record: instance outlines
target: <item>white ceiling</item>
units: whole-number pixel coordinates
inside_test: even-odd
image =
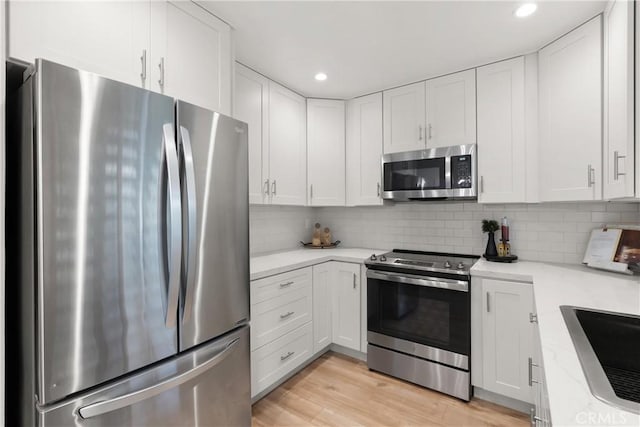
[[[203,6],[235,28],[236,60],[306,96],[345,99],[534,51],[602,11],[606,1],[538,1],[538,12],[527,18],[517,18],[512,14],[520,2],[508,1],[333,1],[201,1]],[[329,77],[323,82],[314,81],[314,74],[323,70]]]

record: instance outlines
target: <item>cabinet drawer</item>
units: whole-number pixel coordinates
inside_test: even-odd
[[[309,359],[312,355],[313,339],[312,323],[310,322],[274,341],[256,350],[251,352],[252,380],[252,398],[270,386]]]
[[[312,317],[311,313],[312,307],[312,286],[304,286],[274,298],[273,298],[251,305],[251,349],[254,350],[276,339],[310,321]]]
[[[308,267],[277,275],[257,280],[251,282],[251,303],[256,304],[302,288],[306,286],[310,287],[312,279],[312,267]]]

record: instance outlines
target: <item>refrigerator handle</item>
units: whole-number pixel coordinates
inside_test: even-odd
[[[92,418],[120,409],[130,406],[134,404],[151,398],[158,395],[163,392],[179,386],[203,374],[222,362],[226,358],[230,355],[240,338],[236,338],[227,344],[225,348],[208,360],[200,365],[183,373],[148,387],[107,400],[97,402],[83,407],[78,410],[79,415],[84,419]]]
[[[180,153],[184,167],[183,171],[185,179],[187,200],[187,244],[185,258],[185,271],[182,290],[184,301],[182,322],[186,322],[190,317],[193,303],[194,285],[196,265],[196,247],[197,239],[196,235],[197,219],[195,172],[189,132],[185,127],[180,126]]]
[[[179,294],[181,268],[182,248],[182,227],[179,167],[173,129],[172,124],[163,124],[163,131],[164,159],[166,161],[167,173],[167,180],[169,203],[170,227],[170,237],[168,249],[169,254],[168,259],[168,279],[167,294],[165,304],[165,327],[172,328],[176,326],[176,322]],[[167,207],[162,203],[161,210],[161,216]]]

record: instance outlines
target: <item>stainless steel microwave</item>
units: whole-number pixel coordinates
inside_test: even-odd
[[[393,153],[382,156],[383,187],[382,198],[387,200],[402,201],[428,200],[463,199],[477,199],[477,161],[475,144],[468,144],[407,152]]]

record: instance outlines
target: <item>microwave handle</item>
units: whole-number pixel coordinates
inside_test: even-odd
[[[369,269],[367,272],[367,278],[382,280],[391,282],[429,287],[439,288],[464,292],[468,292],[469,288],[469,283],[466,281],[462,281],[424,276],[400,273],[385,272]]]

